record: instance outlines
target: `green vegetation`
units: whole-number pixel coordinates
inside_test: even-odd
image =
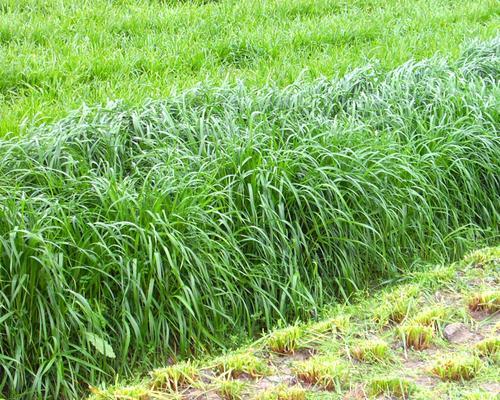
[[[435,365],[432,368],[432,372],[438,376],[443,380],[451,380],[455,381],[464,380],[469,380],[475,377],[482,365],[481,361],[478,357],[471,355],[460,355],[454,354],[453,356],[437,361]]]
[[[499,21],[497,0],[454,1],[444,0],[263,0],[246,1],[232,0],[207,1],[203,0],[1,0],[0,8],[0,136],[6,132],[22,130],[21,122],[24,118],[37,122],[49,121],[64,116],[66,112],[86,104],[104,103],[111,99],[125,99],[128,104],[142,104],[146,98],[163,98],[174,89],[189,88],[206,79],[218,84],[226,80],[244,79],[250,85],[259,87],[271,77],[281,85],[290,84],[307,68],[310,77],[337,75],[366,64],[368,60],[378,60],[384,69],[394,68],[411,58],[422,59],[438,53],[456,56],[463,40],[470,37],[490,38],[497,33]]]
[[[376,378],[370,381],[369,386],[369,391],[372,396],[380,396],[387,395],[392,396],[397,398],[406,399],[410,397],[408,396],[416,390],[416,385],[412,382],[406,379],[401,378],[397,377],[382,377],[380,378]]]
[[[335,358],[319,356],[316,356],[306,361],[296,362],[293,366],[293,372],[301,382],[329,391],[340,391],[342,386],[346,381],[348,377],[348,373],[347,364],[342,360]]]
[[[355,344],[352,348],[351,353],[355,359],[359,361],[370,362],[375,362],[380,361],[386,359],[390,356],[390,352],[388,344],[384,341],[377,339],[370,340],[362,340]]]
[[[468,308],[467,301],[478,286],[493,288],[500,277],[500,246],[475,252],[473,257],[466,257],[464,261],[447,266],[432,267],[422,266],[420,272],[411,272],[406,275],[410,284],[397,285],[400,292],[413,287],[419,287],[418,305],[426,310],[443,308],[454,302],[459,312],[449,314],[447,324],[463,324],[466,329],[474,332],[467,342],[448,342],[438,339],[426,352],[404,348],[398,325],[380,326],[374,319],[374,310],[385,302],[388,295],[396,291],[392,288],[385,288],[350,304],[340,305],[322,311],[326,317],[317,322],[291,326],[301,329],[304,340],[310,334],[316,339],[307,353],[279,354],[268,351],[268,340],[276,332],[271,332],[250,345],[225,355],[224,359],[237,360],[239,371],[251,371],[257,363],[272,367],[269,376],[254,376],[252,380],[244,373],[227,381],[228,393],[223,398],[255,400],[339,400],[373,398],[408,399],[417,400],[440,399],[458,400],[467,399],[497,399],[500,370],[491,357],[498,348],[498,339],[493,336],[481,341],[482,336],[494,335],[496,321],[491,315],[479,316]],[[214,393],[221,395],[221,379],[213,374],[214,368],[221,361],[208,359],[197,362],[200,379],[180,392],[156,391],[154,380],[149,376],[136,386],[95,388],[90,400],[121,399],[120,394],[131,394],[126,400],[169,399],[176,395],[193,398],[200,393],[211,399]],[[348,350],[353,346],[368,349],[364,353],[381,348],[385,354],[390,347],[390,357],[372,357],[369,362],[358,362]],[[352,316],[349,326],[340,331],[326,330],[320,339],[317,335],[328,322],[347,320]],[[407,316],[412,320],[421,313],[416,312]],[[479,253],[482,259],[480,264],[474,261]]]
[[[336,297],[345,296],[377,279],[393,277],[423,261],[439,261],[457,258],[475,242],[498,238],[499,215],[497,202],[500,150],[498,143],[498,88],[500,39],[474,44],[457,60],[449,62],[441,58],[406,64],[389,73],[367,67],[338,80],[301,81],[284,89],[267,86],[257,90],[240,84],[219,87],[203,86],[176,96],[132,108],[120,103],[74,112],[54,125],[33,128],[29,135],[0,141],[0,333],[1,389],[9,396],[76,397],[85,382],[93,383],[164,363],[171,355],[195,354],[227,345],[233,337],[252,335],[273,327],[278,320],[305,319]]]

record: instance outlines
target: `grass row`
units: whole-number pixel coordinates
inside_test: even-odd
[[[145,369],[175,354],[191,354],[226,345],[275,325],[276,321],[312,317],[320,306],[336,297],[342,297],[376,279],[392,277],[422,261],[453,259],[462,254],[472,242],[498,238],[499,214],[498,203],[500,146],[498,140],[498,88],[500,40],[483,43],[474,43],[457,61],[449,62],[440,58],[404,65],[387,74],[370,68],[361,69],[343,79],[300,82],[281,90],[269,86],[256,91],[241,85],[218,87],[201,86],[178,96],[131,109],[116,103],[103,108],[81,109],[54,125],[35,128],[27,136],[0,141],[0,381],[0,388],[10,398],[26,396],[72,397],[82,389],[82,382],[96,383],[117,373],[125,376],[140,366]]]
[[[253,399],[257,400],[370,399],[374,398],[419,399],[441,398],[454,399],[494,399],[497,393],[495,385],[500,377],[498,366],[500,351],[499,331],[500,292],[494,288],[499,278],[500,247],[472,252],[462,261],[449,266],[439,266],[408,274],[406,283],[369,294],[358,295],[358,300],[348,305],[339,305],[327,311],[320,321],[301,325],[297,324],[273,331],[249,346],[216,358],[178,363],[156,369],[143,379],[137,377],[129,386],[119,385],[92,389],[91,400],[130,399],[176,399],[205,397],[224,400]],[[458,323],[469,332],[476,332],[474,339],[461,343],[447,341],[443,335],[444,327]],[[393,301],[395,297],[407,305],[404,316],[397,323],[389,318],[381,319],[381,309],[397,314],[399,305]],[[425,332],[426,345],[400,333],[411,328],[421,327],[420,333]],[[474,316],[479,305],[483,314]]]
[[[368,60],[378,60],[385,69],[392,69],[411,58],[422,59],[439,52],[445,55],[457,55],[459,44],[469,37],[491,38],[498,30],[498,6],[495,0],[456,1],[442,0],[271,0],[248,1],[228,0],[211,1],[139,0],[2,0],[0,6],[0,134],[23,131],[23,120],[41,122],[54,120],[85,103],[89,104],[104,103],[109,99],[121,98],[132,104],[142,104],[145,98],[163,98],[173,90],[187,88],[206,78],[218,85],[225,80],[243,79],[250,84],[259,87],[270,78],[282,85],[291,84],[305,68],[311,77],[322,75],[330,77],[366,64]]]

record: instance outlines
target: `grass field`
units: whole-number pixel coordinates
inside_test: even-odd
[[[347,305],[340,305],[325,311],[319,321],[275,330],[252,344],[219,357],[175,364],[156,369],[145,377],[107,388],[93,388],[90,400],[141,399],[280,400],[335,400],[400,399],[495,400],[500,393],[500,290],[500,247],[473,252],[462,261],[449,266],[423,267],[421,271],[407,274],[402,284],[371,293],[361,292]],[[451,326],[456,327],[454,336],[449,333]],[[479,304],[475,300],[484,298],[486,292],[488,301],[481,300]]]
[[[277,322],[311,318],[326,304],[382,279],[390,279],[425,262],[456,259],[475,243],[498,241],[499,219],[498,201],[500,148],[498,138],[500,39],[473,43],[455,62],[439,58],[405,64],[390,72],[367,67],[337,80],[299,81],[290,87],[202,86],[179,95],[133,107],[118,103],[78,110],[53,125],[32,128],[27,135],[0,141],[0,331],[1,391],[9,398],[72,398],[80,396],[86,386],[159,365],[170,357],[214,351],[273,327]]]
[[[88,104],[104,103],[109,99],[123,99],[129,104],[140,104],[147,98],[163,98],[174,89],[188,88],[207,78],[215,84],[227,80],[242,79],[257,88],[272,78],[279,85],[291,84],[306,69],[308,77],[335,76],[373,61],[388,71],[411,58],[422,59],[438,53],[448,56],[458,56],[460,43],[472,37],[487,39],[495,35],[499,24],[499,9],[497,0],[454,1],[448,0],[281,0],[251,1],[231,0],[207,1],[140,0],[1,0],[0,5],[0,134],[23,131],[26,124],[45,122],[60,118],[84,102]]]

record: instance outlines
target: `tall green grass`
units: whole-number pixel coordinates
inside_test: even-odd
[[[268,87],[257,90],[240,85],[217,87],[201,86],[177,96],[130,109],[117,102],[104,107],[78,110],[54,125],[34,128],[28,136],[0,141],[0,390],[10,399],[23,397],[72,398],[91,383],[164,362],[172,353],[188,354],[224,345],[231,335],[253,334],[281,319],[305,318],[320,305],[379,278],[393,276],[422,260],[456,259],[474,241],[498,239],[500,173],[499,108],[500,37],[486,43],[475,43],[455,62],[438,59],[409,63],[387,74],[367,66],[339,80],[295,84],[283,89]]]
[[[243,79],[249,87],[261,87],[271,76],[278,86],[290,85],[305,68],[309,78],[339,75],[366,64],[367,60],[377,60],[386,71],[395,68],[411,58],[422,60],[437,53],[456,58],[461,41],[469,37],[493,38],[500,27],[499,0],[251,0],[0,0],[0,137],[10,131],[25,133],[24,126],[32,121],[38,123],[58,120],[83,103],[96,104],[119,98],[132,105],[143,104],[146,98],[163,98],[173,91],[181,91],[207,79],[219,84],[226,80]]]

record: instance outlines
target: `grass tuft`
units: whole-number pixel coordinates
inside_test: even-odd
[[[473,379],[478,373],[482,366],[481,361],[478,357],[464,354],[466,355],[454,355],[437,361],[430,371],[444,381],[465,381]]]
[[[293,386],[289,387],[284,384],[281,384],[276,387],[271,388],[255,396],[254,400],[306,400],[306,390],[299,386]]]
[[[404,346],[407,348],[412,348],[416,350],[421,350],[425,349],[429,347],[432,341],[433,337],[433,330],[431,327],[427,326],[412,324],[400,326],[398,330],[402,338]]]
[[[282,354],[291,354],[299,349],[299,342],[303,335],[303,329],[296,325],[292,325],[292,326],[282,329],[271,332],[268,337],[266,342],[269,349],[274,352]]]
[[[228,379],[217,379],[213,385],[214,390],[221,399],[226,400],[240,400],[244,397],[244,392],[247,386],[244,382],[236,380]]]
[[[419,291],[419,287],[411,284],[396,289],[384,295],[374,312],[374,320],[383,325],[390,323],[395,323],[399,324],[409,317],[416,309]]]
[[[246,375],[253,378],[261,377],[269,374],[270,369],[265,361],[248,352],[243,353],[232,353],[218,358],[215,362],[214,368],[216,372],[226,378],[237,378],[243,375]]]
[[[482,356],[495,358],[499,360],[500,352],[500,338],[496,337],[491,337],[482,340],[474,345],[475,349],[478,354]]]
[[[468,301],[468,306],[471,311],[484,311],[488,313],[494,313],[500,310],[500,291],[487,291],[485,292],[477,293],[470,297]]]
[[[308,384],[313,385],[326,390],[339,390],[345,382],[348,377],[348,369],[346,364],[341,360],[318,356],[309,359],[309,360],[297,362],[293,364],[292,371],[301,382]]]
[[[416,385],[412,382],[403,378],[395,377],[378,377],[370,381],[368,385],[369,391],[372,396],[389,396],[398,398],[403,399],[408,399],[411,394],[416,391]]]
[[[432,306],[428,307],[421,311],[412,318],[411,323],[416,325],[420,325],[424,326],[431,327],[436,330],[444,323],[450,312],[447,307],[439,306]]]
[[[199,379],[199,368],[189,362],[182,362],[164,368],[156,369],[151,372],[152,380],[151,386],[154,390],[159,389],[176,392],[189,386]]]
[[[354,358],[359,361],[369,362],[373,363],[379,361],[385,360],[390,356],[390,352],[388,344],[384,341],[379,339],[373,340],[363,340],[356,343],[351,349],[351,353]]]

